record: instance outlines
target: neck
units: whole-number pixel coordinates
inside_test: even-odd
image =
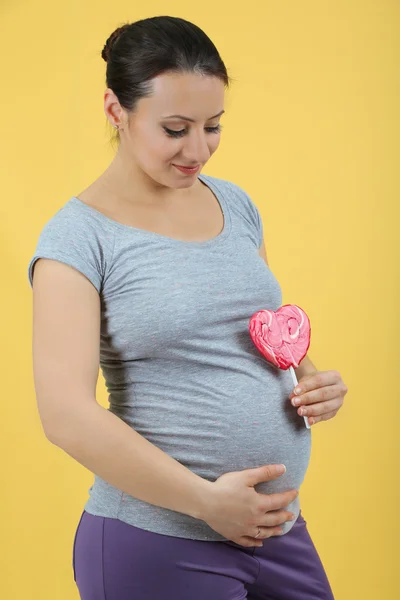
[[[131,204],[136,203],[144,203],[147,205],[151,204],[163,206],[185,200],[192,194],[194,190],[199,184],[198,179],[191,187],[179,188],[172,188],[157,182],[147,175],[137,164],[132,157],[127,157],[120,148],[109,166],[101,176],[102,184],[106,191]]]

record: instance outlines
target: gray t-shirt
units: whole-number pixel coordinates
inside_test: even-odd
[[[203,478],[214,482],[221,474],[277,463],[286,464],[287,472],[276,480],[259,484],[255,488],[258,493],[273,493],[301,487],[310,458],[311,434],[288,399],[293,386],[290,374],[269,364],[253,344],[248,329],[250,317],[260,309],[277,309],[282,303],[281,289],[277,280],[258,252],[263,238],[263,227],[257,207],[241,187],[224,179],[202,174],[198,177],[216,196],[224,215],[223,232],[210,240],[198,242],[183,241],[119,223],[74,197],[70,198],[43,227],[29,267],[30,285],[35,260],[40,257],[58,260],[76,268],[90,280],[101,296],[100,364],[109,396],[110,410],[152,443]],[[95,475],[84,509],[91,514],[114,518],[149,531],[184,538],[215,541],[226,539],[201,520],[142,501],[125,493]],[[298,516],[300,508],[298,498],[287,507]],[[283,525],[284,534],[290,530],[294,522]]]

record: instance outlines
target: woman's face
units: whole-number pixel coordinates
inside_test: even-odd
[[[157,183],[174,188],[190,187],[196,180],[197,176],[219,145],[220,139],[219,125],[224,106],[224,84],[219,78],[189,73],[182,74],[170,73],[160,75],[152,80],[153,88],[153,95],[139,101],[135,112],[127,120],[127,113],[120,106],[112,90],[107,89],[105,110],[111,121],[121,123],[120,128],[125,129],[120,133],[121,141],[118,153],[123,155],[123,163],[135,170],[136,166]],[[173,165],[190,166],[200,165],[196,174],[185,174]],[[179,119],[170,115],[180,115]]]

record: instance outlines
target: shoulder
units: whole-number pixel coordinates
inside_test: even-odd
[[[90,213],[85,205],[72,197],[48,219],[41,228],[37,238],[35,251],[29,262],[28,271],[29,280],[32,287],[34,263],[40,258],[47,258],[61,261],[68,264],[85,273],[99,292],[105,271],[112,256],[115,236],[103,221]]]
[[[201,173],[201,177],[213,185],[214,185],[231,193],[236,193],[245,192],[238,185],[233,182],[229,180],[203,173]]]
[[[236,183],[232,181],[225,179],[213,176],[207,175],[201,175],[212,184],[219,188],[223,192],[227,195],[235,199],[246,207],[253,211],[258,209],[255,204],[247,191],[243,187]]]
[[[76,232],[77,235],[83,235],[87,234],[93,236],[86,239],[91,240],[96,239],[100,244],[109,238],[114,236],[114,230],[108,219],[94,207],[80,200],[73,195],[68,201],[58,209],[51,218],[45,221],[42,232],[51,230],[60,231],[67,231]]]
[[[208,175],[204,178],[209,182],[217,187],[224,196],[228,203],[230,209],[240,215],[245,219],[253,226],[257,229],[259,236],[262,236],[262,221],[259,209],[247,191],[240,185],[232,181]]]

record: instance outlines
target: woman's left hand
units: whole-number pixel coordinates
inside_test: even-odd
[[[295,389],[300,388],[299,394],[291,393],[289,397],[292,402],[293,406],[299,407],[297,412],[301,416],[307,416],[309,421],[310,425],[327,420],[335,416],[343,404],[345,396],[348,390],[341,377],[340,373],[334,370],[329,371],[317,371],[311,374],[305,375],[300,379]]]

